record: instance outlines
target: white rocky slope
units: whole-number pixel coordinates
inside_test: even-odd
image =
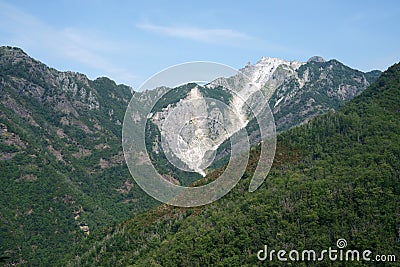
[[[211,88],[216,85],[221,85],[231,89],[238,93],[233,95],[232,106],[237,112],[243,116],[242,120],[245,122],[243,126],[245,126],[247,122],[245,118],[249,115],[244,109],[246,103],[252,103],[260,101],[267,101],[282,82],[290,76],[294,76],[298,79],[295,71],[304,63],[297,61],[289,61],[276,58],[262,57],[256,64],[252,65],[249,63],[236,74],[235,76],[227,78],[221,78],[214,81],[207,87]],[[254,94],[260,90],[265,97],[262,99],[252,99],[252,96],[259,96],[259,94]]]
[[[254,65],[249,63],[234,76],[226,78],[219,78],[204,86],[209,90],[221,90],[221,86],[231,93],[229,107],[232,111],[230,118],[220,107],[217,113],[223,118],[227,117],[234,122],[229,124],[225,121],[218,123],[199,123],[191,125],[193,129],[192,134],[196,141],[191,144],[179,143],[184,149],[176,150],[175,155],[193,170],[204,175],[204,168],[208,165],[202,160],[211,160],[204,155],[212,155],[214,150],[235,132],[244,127],[252,129],[248,137],[253,144],[262,139],[256,127],[247,123],[266,105],[271,105],[277,131],[282,131],[306,122],[315,116],[331,110],[335,110],[364,90],[372,82],[381,74],[378,70],[365,73],[350,68],[335,60],[326,61],[320,57],[312,57],[307,62],[289,61],[276,58],[263,57]],[[183,103],[192,101],[194,94],[198,99],[205,98],[194,87],[191,92],[177,104],[170,105],[157,115],[154,121],[162,132],[162,124],[156,120],[162,120],[168,117],[177,108],[181,107]],[[197,105],[190,106],[193,110],[190,114],[199,114],[210,119],[215,120],[211,111],[215,113],[216,107],[212,106],[211,102],[196,100]],[[170,124],[171,128],[182,127],[182,121],[188,120],[184,112],[176,112]],[[219,132],[219,138],[208,136],[214,132]],[[183,111],[189,109],[187,104]],[[214,91],[214,95],[221,94]],[[204,126],[208,129],[199,129]]]
[[[193,171],[205,176],[204,169],[208,167],[212,162],[215,156],[215,152],[222,143],[243,127],[243,123],[240,119],[239,115],[230,107],[220,101],[204,97],[200,91],[198,85],[191,89],[186,97],[180,100],[174,105],[170,105],[153,115],[152,120],[160,129],[161,137],[161,146],[165,154],[169,161],[179,168],[188,171]],[[153,148],[158,155],[159,145]]]
[[[159,127],[163,140],[162,146],[167,157],[174,162],[175,167],[196,172],[204,176],[204,169],[212,162],[216,149],[236,132],[247,125],[250,115],[247,105],[257,107],[266,103],[278,85],[288,76],[295,75],[295,71],[304,63],[296,61],[287,61],[276,58],[269,58],[263,57],[254,65],[248,64],[234,76],[227,78],[219,78],[206,86],[210,91],[219,86],[227,87],[234,92],[228,107],[224,107],[204,98],[197,86],[192,89],[185,98],[155,113],[152,120]],[[259,91],[263,92],[264,97],[259,98]],[[175,155],[178,161],[172,159]]]

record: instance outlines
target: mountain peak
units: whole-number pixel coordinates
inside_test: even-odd
[[[257,62],[255,65],[276,65],[285,64],[290,66],[293,65],[297,65],[302,64],[301,62],[294,60],[295,61],[291,61],[283,59],[271,57],[267,57],[263,56]]]
[[[0,52],[3,53],[16,55],[17,54],[22,54],[26,56],[28,56],[22,49],[18,47],[6,46],[0,46]]]
[[[29,57],[29,55],[20,48],[16,47],[6,46],[0,46],[0,64],[4,65],[5,64],[10,65],[8,64],[14,65],[22,61],[29,61],[33,62],[34,60]]]
[[[313,56],[307,60],[307,63],[314,62],[322,63],[327,61],[323,58],[324,57],[319,56]]]
[[[256,63],[262,63],[277,62],[282,61],[282,60],[278,58],[268,57],[262,56],[258,62]]]

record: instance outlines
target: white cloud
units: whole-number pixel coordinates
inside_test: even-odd
[[[3,21],[0,25],[0,32],[4,36],[0,37],[0,41],[6,45],[11,45],[18,46],[24,49],[38,51],[50,57],[62,59],[62,61],[68,60],[80,64],[86,68],[90,68],[97,75],[104,75],[123,83],[132,84],[136,79],[135,75],[128,70],[121,67],[107,59],[104,54],[117,50],[119,45],[89,32],[80,31],[72,28],[57,29],[45,23],[39,19],[29,14],[22,11],[10,4],[0,2],[0,17]]]
[[[176,37],[198,41],[210,43],[228,43],[234,41],[245,41],[253,38],[248,35],[231,29],[207,29],[195,27],[186,27],[166,26],[162,26],[149,23],[142,24],[136,24],[137,28],[148,31],[167,36]]]

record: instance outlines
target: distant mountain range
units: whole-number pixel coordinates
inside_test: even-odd
[[[105,77],[91,81],[84,74],[57,71],[30,57],[18,47],[0,47],[0,225],[0,253],[7,255],[16,263],[40,266],[48,266],[55,262],[67,251],[80,255],[79,247],[74,247],[89,235],[96,235],[106,226],[120,222],[159,204],[143,192],[132,179],[125,164],[121,144],[121,129],[126,107],[134,92],[129,86],[119,85]],[[220,97],[232,106],[235,102],[232,95],[227,94],[224,89],[217,86],[226,83],[243,92],[250,98],[253,88],[261,90],[267,95],[275,117],[278,131],[283,131],[299,124],[303,124],[319,114],[338,109],[365,89],[380,76],[379,70],[365,73],[347,67],[335,60],[325,61],[315,56],[306,63],[269,58],[263,58],[254,65],[248,64],[241,71],[252,81],[244,83],[236,77],[222,78],[206,86],[191,84],[178,88],[182,93],[165,100],[173,106],[180,100],[185,100],[197,89],[200,95]],[[195,176],[177,181],[181,183],[191,183],[202,176]],[[165,173],[172,176],[175,171],[166,167]],[[170,112],[168,108],[163,111],[165,116]],[[166,107],[160,104],[158,112]],[[235,110],[240,110],[241,106],[235,106]],[[156,118],[153,123],[158,127]]]

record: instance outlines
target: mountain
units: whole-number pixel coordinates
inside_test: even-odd
[[[336,110],[367,88],[370,84],[378,78],[381,72],[377,70],[365,73],[348,67],[336,60],[325,61],[322,57],[315,56],[311,58],[306,62],[292,61],[288,61],[280,59],[263,57],[254,65],[248,63],[244,68],[240,69],[238,75],[224,79],[220,79],[213,82],[239,91],[246,101],[256,90],[261,90],[268,100],[274,115],[277,129],[279,132],[307,121],[318,114],[322,114],[330,110]],[[238,110],[243,107],[237,107]],[[247,77],[245,80],[243,76]]]
[[[101,227],[118,222],[157,204],[149,197],[133,182],[125,164],[121,143],[121,125],[127,104],[133,93],[131,88],[123,85],[117,85],[107,78],[100,78],[92,81],[82,74],[71,72],[59,72],[30,57],[19,48],[1,47],[0,52],[0,232],[1,245],[0,252],[5,251],[15,262],[49,266],[75,243],[96,231]]]
[[[265,264],[269,266],[283,266],[276,256],[273,261],[262,262],[257,259],[257,252],[267,245],[270,250],[310,250],[321,251],[330,247],[361,251],[370,250],[372,262],[376,255],[393,255],[398,261],[400,248],[400,90],[400,63],[391,67],[363,92],[337,111],[318,116],[301,125],[279,135],[276,156],[273,167],[265,182],[257,191],[250,193],[247,189],[258,158],[259,148],[252,149],[247,170],[238,185],[225,197],[209,205],[195,208],[178,208],[164,205],[132,218],[121,224],[107,229],[93,241],[81,243],[81,254],[68,257],[61,263],[73,266],[250,266]],[[326,256],[323,261],[294,262],[301,266],[343,266],[343,260],[330,261]],[[346,266],[360,266],[366,263],[362,261],[346,261]],[[205,179],[212,179],[218,176],[219,171],[208,175]],[[389,266],[397,266],[395,262],[384,262]],[[336,242],[344,239],[345,245]]]
[[[309,61],[298,68],[295,74],[285,79],[275,90],[270,100],[270,105],[273,110],[277,126],[280,131],[285,130],[293,126],[306,122],[317,115],[325,113],[331,110],[336,110],[342,106],[347,102],[359,94],[378,78],[381,73],[380,71],[373,71],[365,73],[352,69],[335,60],[325,61],[321,58],[311,58]]]
[[[81,247],[86,242],[92,246],[91,242],[108,230],[107,226],[116,224],[140,214],[150,217],[152,213],[142,213],[160,204],[141,190],[132,178],[125,163],[121,142],[122,123],[127,105],[134,93],[130,87],[118,84],[105,77],[91,80],[81,73],[57,71],[30,57],[21,49],[13,47],[0,47],[0,247],[0,262],[6,259],[10,262],[32,266],[49,266],[60,260],[68,252],[72,255],[80,255],[87,250]],[[242,103],[217,83],[229,83],[236,86],[235,91],[240,91],[252,101],[251,91],[260,88],[269,98],[278,92],[288,100],[281,100],[282,107],[275,116],[288,114],[297,108],[301,108],[301,102],[292,101],[291,95],[296,94],[305,100],[310,94],[301,94],[297,90],[319,91],[319,78],[315,75],[301,88],[294,87],[286,91],[288,80],[298,77],[300,69],[309,67],[313,64],[328,64],[326,68],[330,69],[330,62],[290,62],[277,59],[263,58],[254,65],[249,64],[243,70],[256,86],[251,87],[249,83],[243,83],[237,76],[218,80],[205,86],[187,84],[173,90],[156,105],[154,115],[166,116],[175,105],[193,95],[218,99],[225,104],[233,105],[235,111],[244,116],[248,115],[242,108]],[[188,174],[169,165],[165,158],[153,155],[163,153],[157,149],[159,143],[150,143],[148,151],[152,151],[151,157],[157,167],[166,174],[165,178],[177,183],[190,184],[202,177],[199,173]],[[346,75],[359,75],[361,83],[354,82],[354,86],[360,85],[355,94],[348,94],[335,106],[326,105],[319,113],[338,107],[365,88],[367,84],[378,76],[379,72],[365,74],[346,68],[347,72],[334,84],[346,87]],[[278,120],[278,130],[287,128],[307,120],[316,114],[311,112],[298,120]],[[159,121],[155,118],[149,121],[148,137],[160,137]],[[249,116],[246,128],[253,134],[253,144],[257,143],[257,128]],[[220,146],[216,159],[223,159],[228,150],[224,141]],[[211,176],[214,170],[223,164],[224,160],[206,170]],[[149,91],[150,97],[156,95],[166,88],[158,88]],[[219,145],[219,127],[214,127],[213,132]],[[333,82],[335,75],[326,78]],[[313,96],[317,102],[319,98]]]
[[[276,58],[262,57],[254,66],[249,63],[235,75],[227,78],[221,77],[203,86],[195,84],[189,84],[175,88],[170,93],[163,97],[161,103],[152,110],[151,127],[147,135],[152,145],[148,146],[152,154],[151,159],[162,170],[162,174],[168,177],[174,177],[177,183],[187,185],[200,178],[196,173],[203,176],[225,162],[230,152],[229,138],[240,129],[246,127],[251,145],[257,144],[262,139],[255,117],[264,117],[273,116],[266,113],[260,115],[260,107],[268,103],[272,110],[278,132],[283,131],[295,126],[306,122],[317,115],[338,109],[360,93],[379,77],[381,71],[374,71],[366,73],[352,69],[335,60],[326,61],[320,57],[313,57],[306,62],[288,61]],[[183,173],[177,168],[168,163],[168,159],[174,159],[175,165],[183,169],[194,172],[188,176],[187,172]],[[139,94],[149,97],[154,94],[154,89]],[[190,117],[198,118],[186,124]],[[181,133],[176,133],[175,129],[181,129]],[[272,132],[274,129],[264,129]],[[210,165],[213,159],[215,163]],[[196,138],[192,137],[196,133]]]

